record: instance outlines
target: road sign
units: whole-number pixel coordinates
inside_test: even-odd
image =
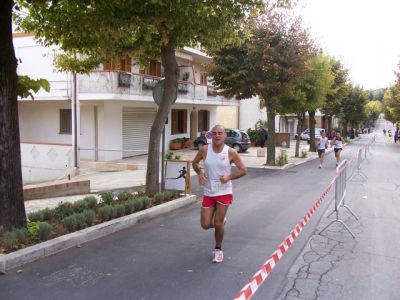
[[[153,89],[153,93],[152,93],[154,101],[157,105],[160,105],[162,97],[164,90],[164,85],[165,79],[160,79]],[[177,98],[177,86],[176,88],[173,102],[174,104]]]

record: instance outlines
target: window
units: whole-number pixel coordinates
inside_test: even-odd
[[[207,85],[207,73],[203,72],[200,74],[200,84],[203,85]]]
[[[208,131],[209,129],[209,111],[205,110],[199,110],[198,113],[198,131],[202,132],[204,131]]]
[[[150,75],[158,77],[160,77],[162,76],[161,67],[161,63],[155,60],[151,60],[149,63],[148,67],[145,69],[141,69],[139,73],[141,74]]]
[[[227,137],[238,137],[239,135],[236,131],[228,129],[226,129],[226,130]]]
[[[172,109],[171,114],[172,118],[171,123],[171,134],[179,134],[186,133],[187,131],[187,110]]]
[[[72,110],[70,109],[60,109],[60,134],[71,134],[72,132]]]
[[[120,62],[115,64],[109,62],[103,63],[103,67],[104,71],[120,71],[131,72],[131,66],[132,62],[131,58],[132,57],[126,56],[126,58],[120,59]]]

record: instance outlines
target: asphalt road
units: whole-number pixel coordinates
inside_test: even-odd
[[[309,209],[335,175],[335,162],[332,153],[327,156],[324,168],[318,169],[318,161],[314,160],[286,171],[278,170],[250,169],[247,176],[234,182],[234,203],[229,209],[224,244],[225,261],[220,264],[211,264],[211,252],[214,246],[213,231],[203,231],[199,224],[200,202],[186,208],[178,210],[164,217],[147,222],[113,235],[29,264],[0,277],[0,299],[184,299],[231,299],[261,266]],[[286,277],[293,263],[303,249],[333,197],[332,192],[314,215],[301,234],[258,291],[253,299],[275,299],[281,292],[287,282]],[[355,156],[356,145],[349,145],[343,152],[343,158]],[[194,192],[199,193],[200,189],[194,185]]]

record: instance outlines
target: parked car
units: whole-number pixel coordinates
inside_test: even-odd
[[[309,141],[310,139],[310,133],[309,128],[307,128],[301,133],[300,138],[301,140],[305,140]],[[315,128],[315,137],[316,139],[320,138],[320,132],[325,129],[321,128]],[[295,139],[297,139],[297,134],[295,134]]]
[[[227,136],[225,139],[225,144],[233,148],[238,152],[245,152],[250,146],[250,139],[248,135],[244,130],[237,129],[225,128]],[[203,132],[199,137],[195,139],[194,143],[194,147],[199,148],[204,145],[208,144],[207,138]]]

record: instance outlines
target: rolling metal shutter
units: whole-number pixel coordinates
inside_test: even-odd
[[[123,135],[122,133],[123,141],[123,158],[128,157],[139,155],[147,154],[151,127],[153,123],[155,116],[156,112],[154,109],[136,108],[129,108],[125,107],[123,110],[123,116],[122,120],[123,126]]]

